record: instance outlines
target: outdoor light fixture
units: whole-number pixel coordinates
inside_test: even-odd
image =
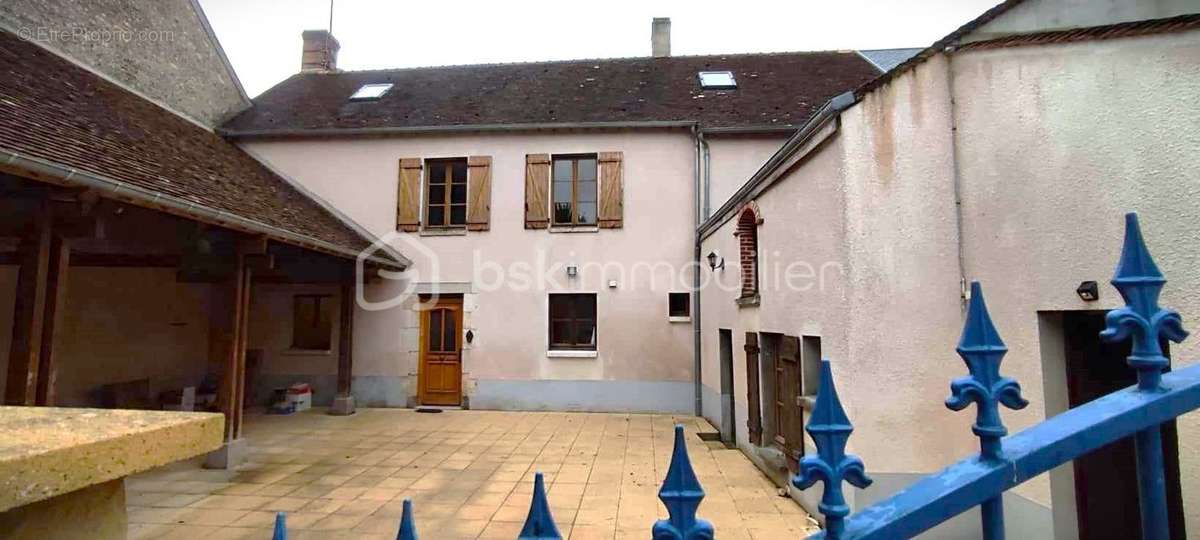
[[[568,277],[575,277],[577,274],[577,266],[573,265],[567,265],[566,270]]]
[[[722,269],[724,268],[724,259],[720,257],[714,252],[710,252],[707,256],[707,258],[710,268],[710,270],[714,271],[719,268]]]
[[[1080,298],[1085,301],[1096,301],[1099,297],[1098,286],[1096,281],[1082,281],[1075,291]]]

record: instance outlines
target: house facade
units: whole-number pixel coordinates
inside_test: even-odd
[[[1108,283],[1119,255],[1124,213],[1138,211],[1149,245],[1169,281],[1161,301],[1192,321],[1200,314],[1193,291],[1200,285],[1195,259],[1194,200],[1200,163],[1186,150],[1200,119],[1182,96],[1195,94],[1200,54],[1196,4],[1102,3],[1084,8],[1067,2],[1029,1],[1004,3],[864,88],[835,99],[699,229],[703,252],[727,263],[711,271],[741,282],[740,288],[702,288],[701,322],[705,417],[729,430],[737,445],[781,482],[811,444],[801,430],[812,402],[821,357],[831,361],[839,393],[855,428],[849,450],[863,458],[876,483],[854,495],[856,508],[881,499],[922,476],[979,451],[969,428],[974,416],[945,408],[950,381],[967,372],[954,351],[962,328],[969,282],[981,281],[993,319],[1009,349],[1000,372],[1019,381],[1029,407],[1002,413],[1011,433],[1130,383],[1126,349],[1100,343],[1104,312],[1125,303]],[[1138,521],[1115,509],[1136,507],[1131,443],[1121,442],[1030,482],[1005,496],[1009,534],[1021,538],[1136,538]],[[1200,471],[1194,450],[1200,427],[1193,413],[1167,429],[1169,496],[1175,533],[1196,528]],[[931,537],[975,537],[978,515],[965,514],[931,532]],[[1175,365],[1189,365],[1197,350],[1194,341],[1169,346]],[[792,491],[814,511],[815,496]]]
[[[355,320],[380,330],[374,337],[361,332],[356,345],[356,380],[362,402],[387,406],[454,405],[493,409],[694,412],[698,405],[692,308],[697,264],[693,230],[698,219],[723,202],[787,136],[793,125],[831,96],[874,78],[882,71],[863,55],[851,52],[672,57],[662,51],[645,58],[425,68],[357,72],[336,70],[336,41],[326,34],[307,32],[301,72],[257,97],[255,106],[223,125],[221,132],[283,176],[325,200],[414,260],[405,277],[371,283]],[[276,363],[280,377],[332,377],[332,371],[300,372],[287,360]]]

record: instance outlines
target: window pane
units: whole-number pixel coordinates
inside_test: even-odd
[[[450,225],[464,225],[466,217],[466,205],[452,205],[450,213]]]
[[[570,331],[571,323],[568,321],[555,321],[551,323],[550,332],[550,341],[552,344],[567,345],[571,343],[571,336]]]
[[[593,158],[586,158],[578,160],[578,177],[580,181],[594,181],[597,177],[597,161]]]
[[[570,317],[570,295],[552,294],[549,299],[550,309],[550,317],[553,319],[564,319]]]
[[[445,181],[444,175],[445,171],[445,167],[443,163],[428,163],[429,171],[429,180],[431,184],[436,183],[444,183]]]
[[[464,184],[453,184],[451,191],[451,203],[456,204],[465,204],[467,201],[467,186]]]
[[[584,224],[595,224],[597,217],[597,206],[595,202],[590,202],[584,203],[580,202],[577,211],[577,223]]]
[[[568,224],[572,223],[572,215],[570,203],[554,203],[554,223]]]
[[[564,181],[569,182],[572,180],[572,172],[573,160],[567,159],[556,159],[553,163],[553,180],[556,182],[560,182]]]
[[[445,313],[445,327],[443,351],[452,351],[456,350],[457,333],[456,320],[453,312],[447,310]]]
[[[468,166],[466,161],[455,161],[452,165],[452,177],[453,183],[460,184],[465,184],[467,181],[467,176]]]
[[[429,225],[434,226],[445,226],[445,210],[444,206],[431,206],[429,209]]]
[[[577,333],[574,342],[577,345],[595,345],[595,328],[594,321],[590,320],[578,320],[576,323],[576,327]]]
[[[429,313],[429,321],[428,325],[429,337],[428,351],[441,351],[442,339],[443,314],[444,310],[434,310]]]
[[[553,201],[557,203],[561,202],[563,203],[567,203],[571,202],[572,186],[571,182],[559,182],[557,181],[553,183]]]
[[[578,183],[577,194],[577,198],[579,202],[595,202],[597,195],[597,183],[593,180],[591,181],[581,181]]]
[[[429,191],[429,203],[432,205],[443,204],[445,199],[446,188],[444,184],[431,184]]]
[[[674,317],[685,317],[690,316],[690,311],[689,307],[690,301],[690,296],[686,293],[669,293],[669,316]]]
[[[581,294],[576,296],[574,314],[576,318],[594,318],[596,310],[596,297],[592,294]]]

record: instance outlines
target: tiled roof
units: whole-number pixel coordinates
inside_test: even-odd
[[[1065,30],[1058,30],[1016,35],[962,44],[957,47],[957,51],[978,50],[1019,46],[1040,45],[1112,39],[1188,30],[1200,28],[1200,14],[1190,14],[1176,17],[1119,23],[1115,24]]]
[[[875,66],[854,52],[807,52],[587,60],[415,68],[388,70],[296,74],[253,100],[255,105],[225,124],[222,133],[240,135],[321,130],[604,123],[625,122],[696,122],[706,128],[726,128],[800,125],[828,99],[862,84],[881,74]],[[732,71],[738,88],[729,90],[702,89],[698,77],[699,71]],[[347,101],[357,88],[370,83],[394,83],[394,87],[378,101]]]
[[[228,141],[64,59],[10,33],[0,31],[0,150],[111,179],[205,208],[234,215],[273,228],[335,248],[344,255],[366,248],[371,241]],[[297,239],[282,233],[275,239],[297,244]]]

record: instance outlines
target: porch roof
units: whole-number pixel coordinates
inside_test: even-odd
[[[64,183],[107,187],[99,194],[218,225],[265,235],[273,240],[350,258],[373,245],[373,237],[306,194],[224,138],[69,61],[11,33],[0,30],[0,164],[11,170],[40,173],[34,177]],[[402,267],[408,262],[400,254],[381,249],[370,260],[387,266]]]

